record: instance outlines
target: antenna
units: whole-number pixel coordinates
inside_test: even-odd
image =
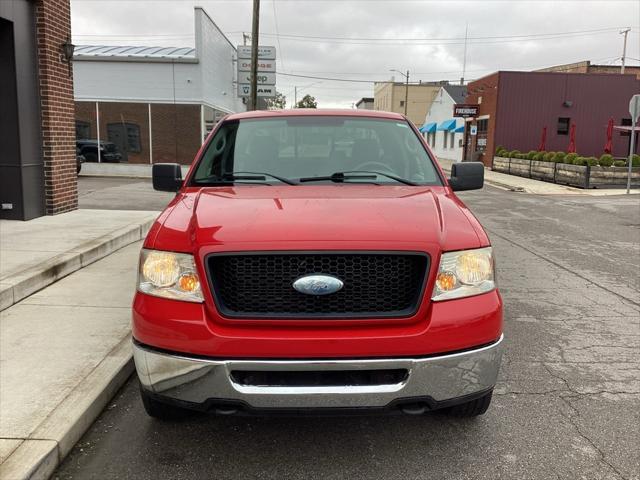
[[[464,85],[464,79],[466,71],[466,61],[467,51],[468,29],[468,21],[466,22],[465,31],[464,51],[463,56],[463,63],[462,76],[460,81],[460,85]]]

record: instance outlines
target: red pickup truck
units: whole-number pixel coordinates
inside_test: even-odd
[[[184,180],[178,164],[154,164],[153,188],[178,193],[148,232],[140,258],[138,284],[133,306],[134,357],[146,413],[156,418],[183,416],[189,409],[223,414],[293,412],[400,412],[415,414],[442,408],[457,416],[482,415],[489,406],[502,355],[502,300],[496,288],[492,247],[483,228],[453,191],[482,188],[484,175],[482,163],[455,163],[447,180],[417,129],[403,115],[370,111],[302,110],[236,113],[224,118],[207,139]]]

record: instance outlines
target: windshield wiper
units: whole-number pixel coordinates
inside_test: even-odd
[[[345,175],[345,172],[336,172],[331,175],[327,176],[304,177],[299,179],[300,183],[301,182],[330,181],[338,183],[344,182],[346,180],[375,180],[376,175]]]
[[[236,172],[227,172],[222,175],[222,179],[232,181],[240,180],[259,181],[266,181],[267,176],[275,179],[283,183],[290,185],[297,185],[297,183],[289,179],[276,175],[264,172],[257,172],[240,171]]]
[[[344,174],[349,173],[366,173],[375,175],[379,176],[383,176],[396,181],[403,184],[413,186],[418,186],[418,184],[412,181],[390,174],[382,172],[372,171],[361,171],[357,170],[355,171],[350,171],[340,172]]]

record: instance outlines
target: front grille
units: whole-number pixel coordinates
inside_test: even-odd
[[[429,262],[427,255],[419,253],[324,253],[282,253],[212,254],[207,259],[210,281],[218,309],[224,316],[242,318],[374,318],[405,317],[414,314],[418,307],[422,294]],[[293,288],[293,282],[308,274],[322,274],[335,276],[345,284],[342,289],[329,295],[317,296],[300,293]]]

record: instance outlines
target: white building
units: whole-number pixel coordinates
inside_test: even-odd
[[[443,85],[438,92],[425,118],[425,123],[420,129],[435,155],[439,158],[447,159],[459,162],[463,159],[464,118],[453,118],[454,104],[464,103],[466,95],[466,86],[456,85]]]
[[[76,47],[74,57],[74,95],[76,103],[76,131],[79,138],[99,139],[114,142],[127,161],[134,163],[154,163],[166,161],[191,162],[206,135],[224,114],[247,110],[245,104],[237,95],[236,78],[236,49],[202,8],[195,6],[195,47],[170,47],[82,45]]]

